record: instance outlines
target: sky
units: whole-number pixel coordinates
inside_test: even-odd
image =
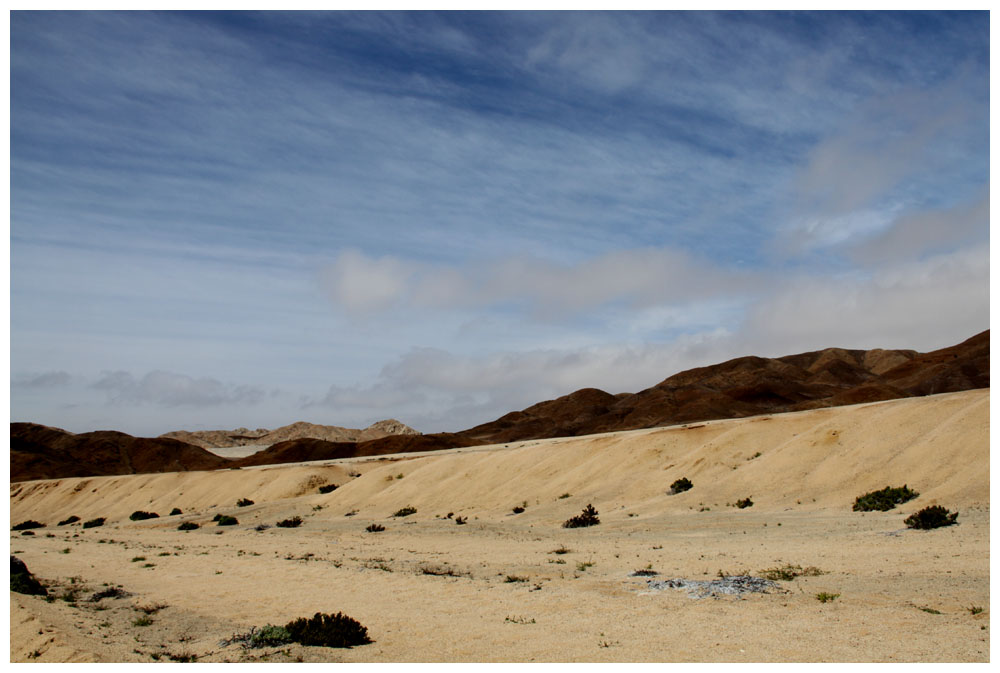
[[[955,344],[989,327],[989,15],[985,12],[656,12],[387,12],[68,12],[15,11],[10,14],[10,420],[38,422],[76,432],[110,428],[148,437],[173,430],[274,427],[300,420],[358,428],[391,416],[423,432],[455,431],[584,387],[635,393],[681,370],[747,355],[778,356],[830,347],[931,350]]]

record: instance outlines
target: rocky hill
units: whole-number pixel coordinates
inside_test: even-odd
[[[232,430],[186,431],[174,431],[163,434],[159,437],[175,439],[207,449],[254,445],[273,445],[281,442],[298,439],[316,439],[331,442],[361,442],[393,435],[416,435],[420,433],[395,419],[387,419],[376,422],[364,429],[357,429],[328,425],[322,425],[305,422],[297,422],[272,430],[261,428],[254,430],[243,428]]]

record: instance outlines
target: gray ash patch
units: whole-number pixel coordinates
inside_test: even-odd
[[[721,595],[735,595],[739,596],[748,593],[769,593],[773,590],[785,592],[776,582],[762,578],[746,575],[726,576],[712,580],[703,581],[682,579],[656,580],[647,581],[648,590],[655,591],[670,589],[686,589],[691,598],[717,597]]]

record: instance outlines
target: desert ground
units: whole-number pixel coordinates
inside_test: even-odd
[[[11,593],[11,661],[81,661],[578,662],[989,662],[989,389],[958,393],[776,415],[571,438],[530,441],[436,453],[213,471],[45,480],[11,484],[10,523],[33,519],[47,524],[30,536],[11,531],[10,548],[47,587],[54,600]],[[288,645],[248,650],[225,640],[265,624],[280,624],[318,612],[342,612],[365,624],[373,643],[346,650]],[[694,598],[685,589],[650,589],[646,580],[707,580],[792,565],[822,572],[780,582],[767,593]],[[921,496],[888,512],[852,512],[854,498],[869,491],[907,484]],[[959,512],[958,525],[926,531],[905,528],[904,517],[933,503]],[[599,511],[599,526],[565,529],[561,524],[590,503]],[[693,481],[693,489],[671,496],[668,486],[682,476]],[[91,601],[93,593],[120,586],[128,596]],[[217,512],[238,517],[239,525],[220,527],[211,521]],[[157,520],[129,521],[135,510],[158,512]],[[273,525],[295,515],[304,520],[296,529]],[[105,526],[83,529],[79,523],[106,516]],[[201,524],[198,530],[177,531],[185,520]],[[730,505],[749,496],[754,506],[740,509]],[[417,509],[411,516],[393,517],[404,506]],[[322,484],[340,485],[333,493],[317,493]],[[364,530],[373,522],[386,527],[381,533]],[[656,577],[633,576],[637,570],[657,571]],[[81,521],[57,526],[73,514]]]

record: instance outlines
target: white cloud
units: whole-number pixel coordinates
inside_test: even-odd
[[[23,389],[49,389],[67,386],[73,378],[66,371],[54,371],[37,374],[23,376],[11,382],[12,387]]]
[[[243,385],[228,385],[209,377],[195,378],[185,375],[162,371],[151,371],[138,380],[131,373],[123,371],[103,372],[101,378],[91,387],[108,392],[110,401],[117,404],[137,405],[152,404],[167,407],[194,406],[216,406],[236,403],[253,405],[265,398],[266,393],[259,388]]]

